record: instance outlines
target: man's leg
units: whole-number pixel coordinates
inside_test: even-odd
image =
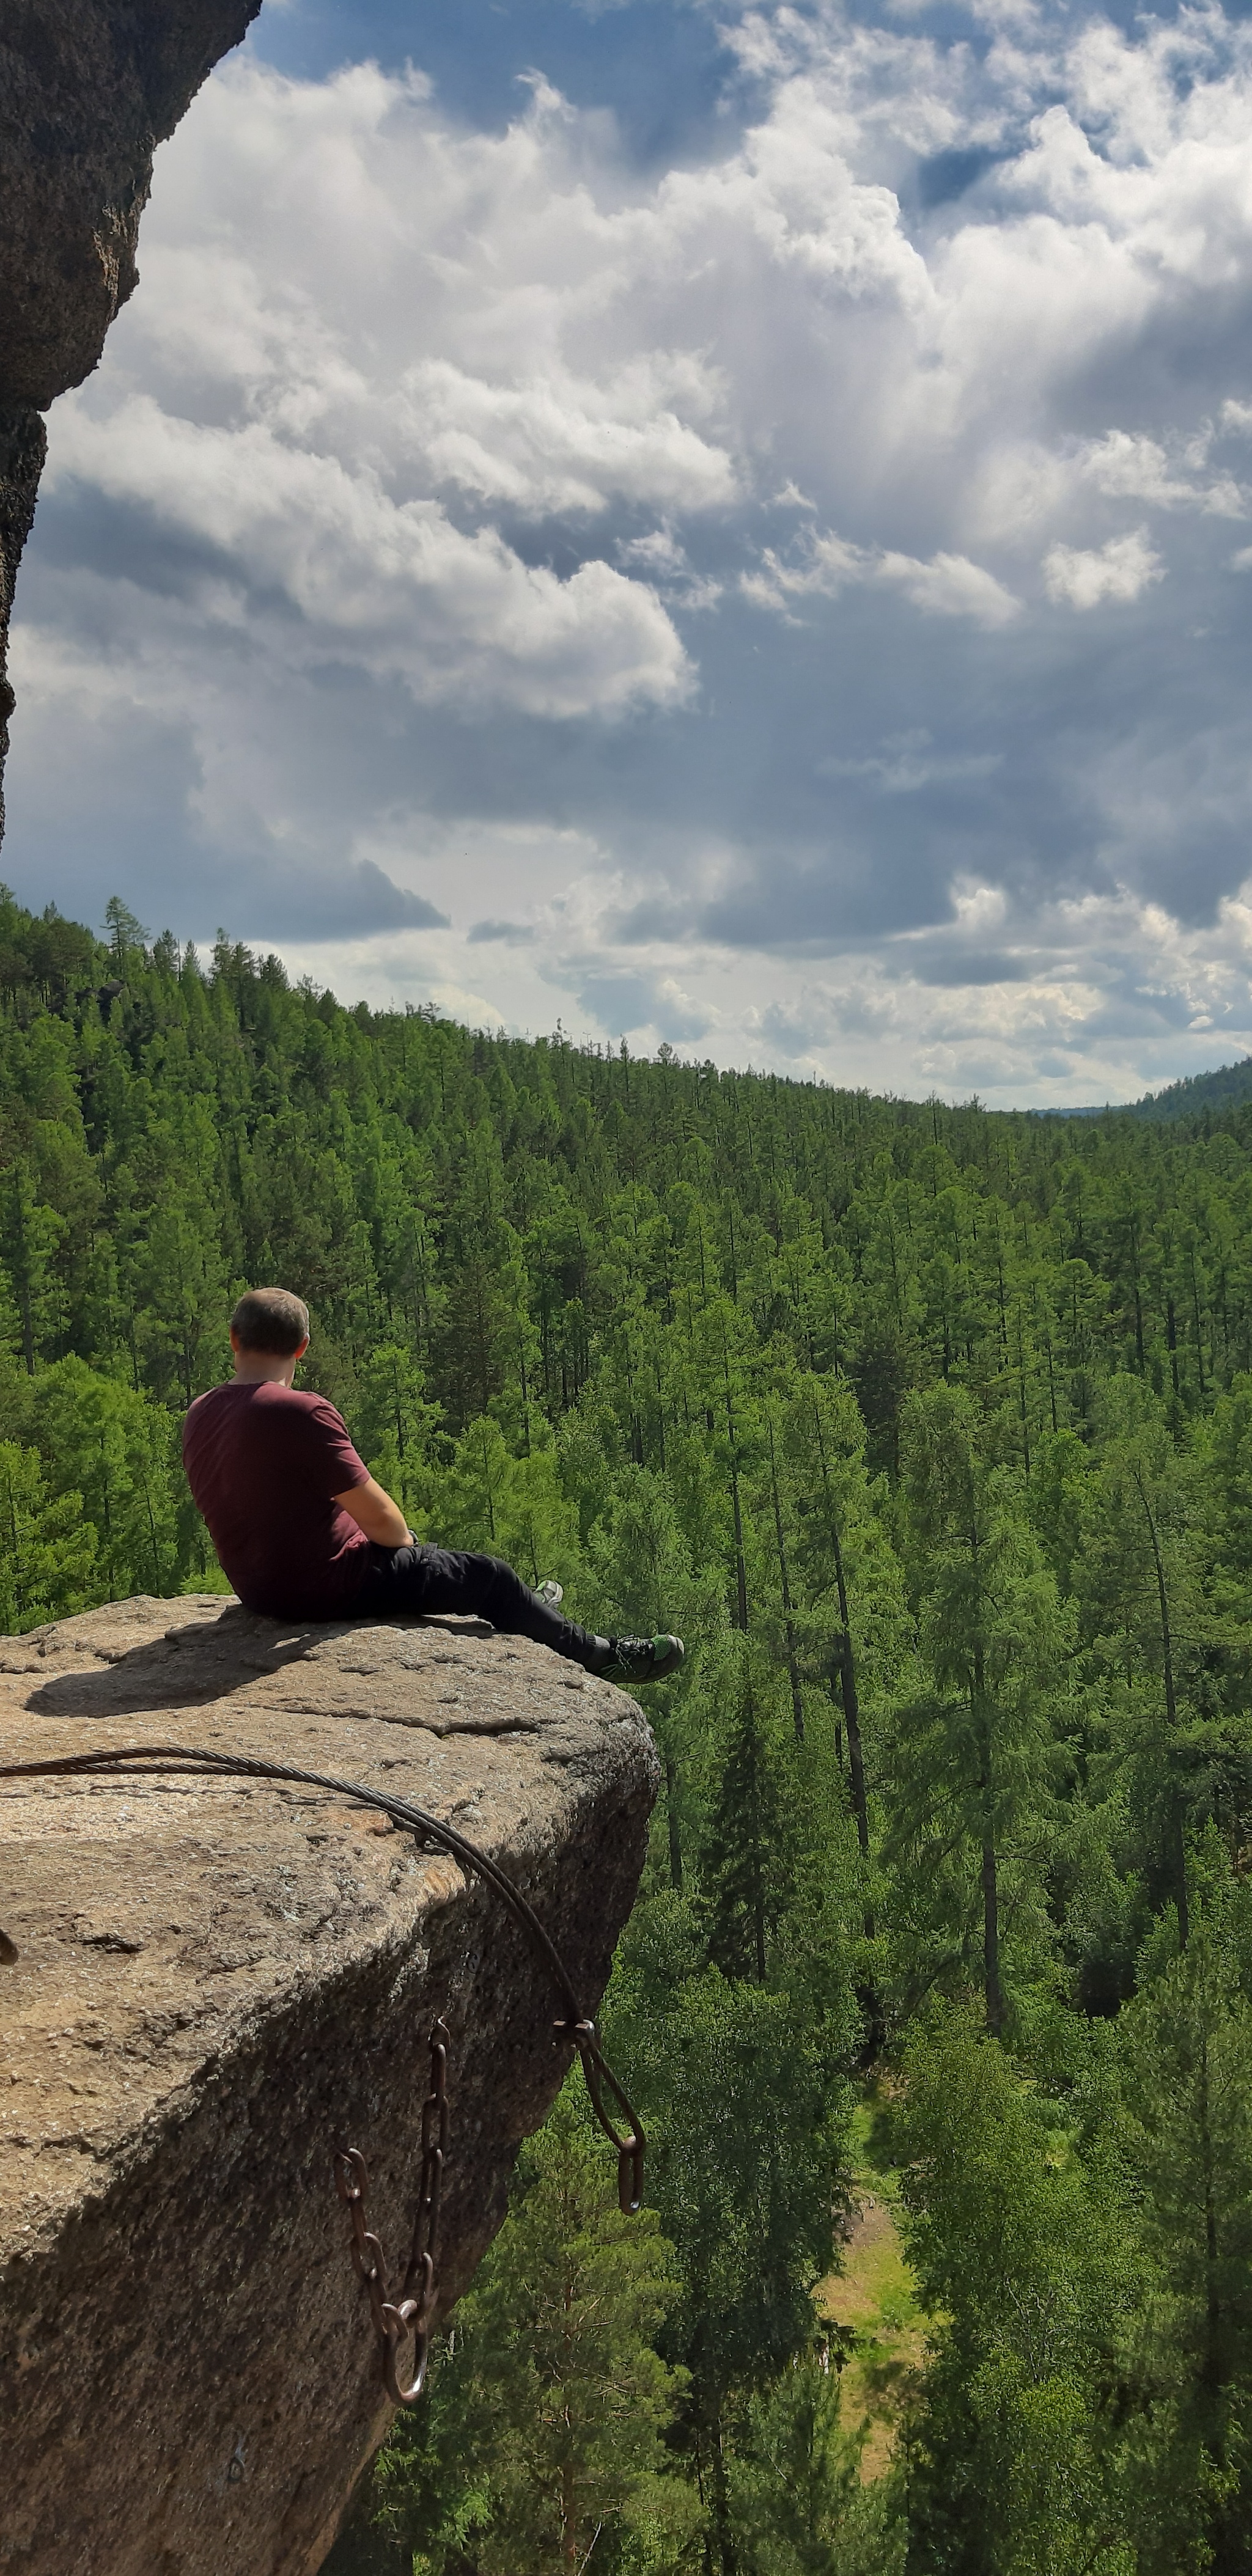
[[[524,1635],[595,1672],[611,1661],[611,1643],[569,1620],[538,1595],[503,1561],[482,1553],[457,1551],[419,1543],[394,1550],[372,1547],[371,1566],[353,1609],[353,1616],[388,1616],[409,1613],[473,1615],[487,1619],[500,1633]]]

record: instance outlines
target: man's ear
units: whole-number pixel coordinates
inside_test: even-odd
[[[298,1361],[306,1354],[309,1347],[310,1337],[306,1336],[297,1349],[294,1355],[295,1360]]]

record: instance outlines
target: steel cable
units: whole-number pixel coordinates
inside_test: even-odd
[[[636,2214],[642,2201],[645,2136],[624,2088],[603,2056],[593,2018],[581,2014],[577,1994],[563,1959],[532,1906],[500,1865],[460,1832],[409,1801],[358,1783],[253,1756],[175,1745],[139,1745],[0,1765],[0,1782],[44,1778],[227,1777],[312,1787],[382,1812],[424,1844],[434,1843],[495,1891],[538,1954],[567,2007],[554,2032],[577,2048],[592,2105],[600,2126],[618,2153],[619,2205],[625,2214]],[[447,2034],[440,2022],[432,2035],[432,2068],[438,2068],[439,2141],[428,2137],[428,2118],[423,2119],[423,2170],[409,2270],[400,2300],[388,2301],[382,2247],[364,2228],[367,2169],[358,2149],[337,2147],[334,2160],[337,2190],[352,2219],[354,2262],[369,2291],[388,2389],[399,2404],[414,2404],[422,2388],[435,2298],[434,2253],[446,2126],[443,2090]],[[397,2369],[397,2344],[411,2332],[416,2349],[411,2384],[403,2383]],[[628,2134],[621,2134],[604,2099],[606,2088]]]

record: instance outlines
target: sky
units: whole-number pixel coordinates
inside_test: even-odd
[[[134,294],[93,377],[52,407],[49,469],[18,586],[5,877],[24,900],[97,923],[114,892],[150,927],[208,944],[221,926],[351,1001],[427,1005],[477,1026],[546,1031],[920,1096],[1052,1106],[1124,1099],[1252,1049],[1252,20],[1207,7],[1107,15],[1066,0],[808,0],[273,0],[158,154]]]

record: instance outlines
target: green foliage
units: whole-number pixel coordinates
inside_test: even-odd
[[[631,2576],[976,2576],[1250,2576],[1252,2077],[1252,1106],[1221,1085],[1167,1117],[996,1117],[547,1041],[488,1038],[423,1013],[352,1010],[221,936],[207,961],[110,903],[106,939],[0,894],[0,1605],[9,1631],[128,1590],[168,1594],[221,1580],[177,1466],[180,1413],[227,1369],[226,1315],[242,1285],[279,1279],[310,1301],[314,1334],[302,1381],[329,1394],[418,1533],[508,1556],[605,1633],[678,1628],[688,1660],[648,1701],[665,1773],[646,1876],[605,2009],[611,2040],[648,2124],[663,2240],[620,2221],[567,2109],[527,2167],[527,2191],[449,2339],[427,2415],[388,2452],[391,2567],[473,2576],[583,2560]],[[912,2242],[931,2338],[893,2473],[865,2487],[815,2321],[814,2287],[838,2263],[853,2079],[868,2058],[901,2095]],[[549,2326],[575,2275],[586,2288],[575,2352]]]
[[[1077,2576],[1093,2564],[1128,2570],[1131,2557],[1098,2547],[1104,2527],[1118,2522],[1098,2403],[1101,2375],[1133,2296],[1123,2253],[1081,2164],[1017,2078],[1011,2064],[964,2013],[940,2012],[912,2041],[902,2147],[907,2160],[908,2243],[924,2302],[935,2319],[926,2411],[914,2433],[910,2463],[910,2570],[960,2570],[960,2576]]]
[[[709,2505],[713,2547],[726,2570],[735,2566],[734,2511],[727,2483],[727,2459],[745,2403],[810,2351],[815,2333],[811,2291],[833,2262],[835,2221],[844,2202],[849,2094],[843,2077],[857,2024],[841,1944],[833,1963],[797,1922],[792,1956],[777,1958],[775,1987],[731,1980],[708,1965],[699,1919],[669,1891],[638,1907],[624,1942],[606,2020],[610,2044],[645,2119],[650,2142],[650,2187],[675,2254],[682,2287],[663,2346],[686,2369],[690,2384],[680,2437]]]
[[[397,1501],[420,1537],[426,1496],[430,1488],[434,1443],[439,1417],[438,1408],[425,1401],[423,1373],[409,1348],[399,1340],[385,1339],[364,1355],[358,1372],[354,1422],[360,1452],[376,1478]]]
[[[1252,2046],[1252,2009],[1239,1988],[1237,1966],[1218,1928],[1203,1920],[1189,1947],[1129,2009],[1126,2016],[1125,2126],[1120,2139],[1135,2199],[1148,2284],[1128,2373],[1140,2412],[1134,2447],[1143,2566],[1154,2571],[1186,2563],[1188,2549],[1205,2551],[1217,2571],[1245,2569],[1252,2559]]]
[[[93,1529],[83,1520],[81,1495],[71,1491],[49,1498],[38,1454],[11,1441],[0,1442],[0,1615],[5,1633],[19,1633],[63,1612],[79,1608],[90,1599],[95,1549]]]
[[[747,1656],[738,1676],[730,1665],[725,1679],[733,1713],[721,1744],[700,1856],[703,1912],[709,1958],[726,1976],[766,1983],[769,1954],[775,1946],[790,1892],[793,1803],[787,1794],[785,1739],[761,1703],[761,1676],[753,1676]]]
[[[478,1550],[510,1560],[533,1585],[551,1576],[576,1582],[579,1565],[574,1513],[562,1492],[557,1454],[549,1431],[543,1443],[518,1456],[512,1453],[498,1422],[485,1414],[467,1426],[434,1493],[437,1524],[430,1533],[450,1545]]]
[[[841,2419],[839,2376],[825,2352],[805,2357],[782,2372],[762,2397],[753,2398],[729,2474],[729,2508],[744,2576],[903,2576],[905,2533],[894,2493],[865,2491],[859,2479],[860,2441],[845,2432]]]
[[[651,2213],[625,2220],[617,2207],[614,2171],[571,2086],[525,2155],[510,2214],[436,2359],[430,2402],[385,2454],[374,2484],[374,2508],[385,2529],[404,2539],[416,2576],[458,2576],[470,2557],[483,2576],[546,2576],[550,2569],[580,2570],[591,2547],[605,2567],[669,2565],[700,2518],[696,2499],[671,2473],[662,2439],[682,2395],[683,2379],[654,2349],[654,2334],[677,2290],[669,2250]]]
[[[1243,1103],[1252,1095],[1252,1058],[1246,1058],[1212,1072],[1184,1077],[1154,1093],[1149,1092],[1130,1106],[1127,1114],[1158,1119],[1183,1117],[1192,1119],[1199,1113],[1218,1111]]]
[[[966,1955],[973,1923],[980,1915],[983,1988],[988,2027],[998,2035],[1006,2013],[1001,1968],[1002,1879],[1006,1857],[1037,1871],[1045,1832],[1050,1703],[1058,1694],[1072,1629],[1029,1523],[1018,1470],[996,1463],[979,1412],[965,1390],[945,1385],[911,1396],[903,1414],[903,1488],[906,1510],[906,1561],[917,1612],[919,1661],[928,1689],[898,1709],[891,1767],[892,1825],[886,1848],[898,1872],[924,1884],[935,1912],[934,1934]]]
[[[180,1551],[175,1482],[176,1426],[168,1414],[134,1390],[92,1371],[77,1357],[54,1362],[39,1378],[35,1393],[36,1434],[53,1490],[62,1496],[78,1494],[94,1535],[100,1574],[107,1587],[105,1598],[140,1592],[162,1595],[175,1590]]]
[[[40,1202],[33,1177],[25,1161],[16,1161],[5,1175],[0,1223],[0,1251],[5,1267],[11,1337],[21,1352],[28,1374],[34,1376],[38,1358],[54,1343],[63,1320],[64,1297],[54,1261],[66,1234],[65,1222],[54,1209]]]

